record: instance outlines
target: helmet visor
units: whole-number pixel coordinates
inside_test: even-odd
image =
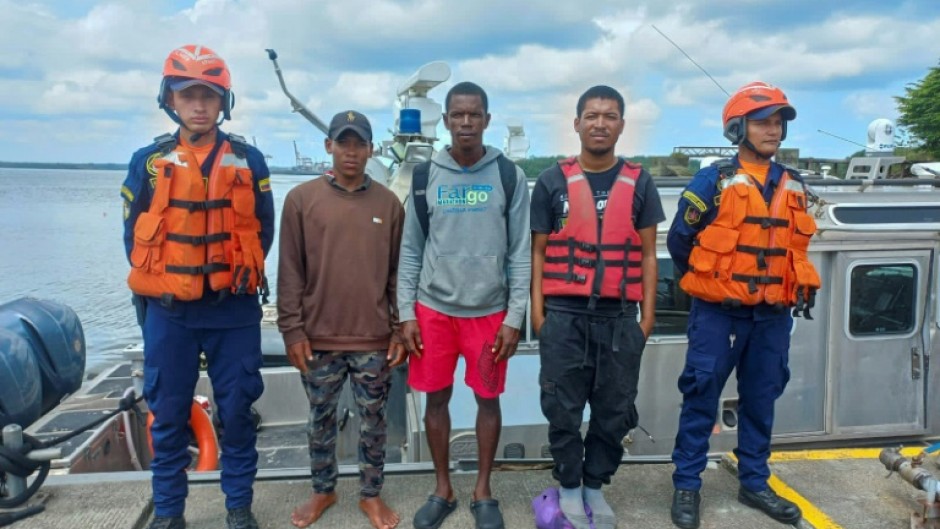
[[[174,93],[196,85],[202,85],[207,87],[220,96],[224,96],[224,89],[212,83],[197,79],[184,79],[186,78],[168,82],[168,86]]]
[[[761,120],[769,117],[779,111],[782,119],[787,121],[795,119],[796,115],[796,111],[792,106],[786,105],[772,105],[770,106],[755,110],[747,114],[745,118],[752,120]]]

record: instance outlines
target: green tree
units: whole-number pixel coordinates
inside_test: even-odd
[[[555,155],[557,156],[533,157],[520,160],[516,162],[524,171],[528,178],[536,179],[540,174],[540,173],[558,161],[566,157],[561,155]]]
[[[905,95],[895,97],[900,114],[898,124],[904,126],[913,138],[913,143],[919,143],[922,148],[934,157],[940,156],[940,65],[931,68],[924,78],[914,83],[909,83],[905,89]]]

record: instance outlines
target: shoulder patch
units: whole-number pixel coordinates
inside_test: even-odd
[[[151,175],[156,176],[157,171],[154,165],[154,161],[162,155],[161,151],[157,151],[149,156],[146,161],[145,165],[147,172]]]
[[[702,216],[702,212],[693,206],[689,206],[686,210],[684,217],[686,224],[690,225],[694,225],[700,222]]]
[[[704,201],[690,190],[686,190],[682,193],[682,197],[689,201],[691,204],[701,212],[705,212],[707,210],[707,206]]]
[[[270,192],[271,190],[270,181],[270,177],[266,178],[265,178],[258,181],[260,191],[263,192]]]
[[[121,195],[125,198],[127,202],[134,202],[135,197],[133,193],[126,185],[122,185],[121,190]]]

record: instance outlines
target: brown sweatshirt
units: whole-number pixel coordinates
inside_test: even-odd
[[[281,218],[277,288],[278,326],[287,347],[308,338],[314,350],[337,351],[376,351],[388,348],[393,326],[397,326],[396,290],[398,257],[404,217],[403,207],[395,195],[381,184],[371,182],[364,188],[351,192],[331,183],[328,175],[296,186],[286,196]]]

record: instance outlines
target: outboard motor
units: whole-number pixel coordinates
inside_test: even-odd
[[[72,309],[60,303],[25,297],[0,305],[0,427],[15,423],[25,427],[56,406],[62,399],[80,388],[84,374],[86,350],[83,329],[77,316]]]

